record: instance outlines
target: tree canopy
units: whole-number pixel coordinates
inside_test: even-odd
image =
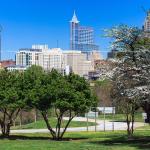
[[[150,104],[149,98],[150,90],[150,48],[149,39],[145,38],[143,33],[142,30],[141,30],[136,27],[129,27],[125,25],[121,25],[113,28],[107,32],[107,36],[111,37],[114,41],[113,40],[112,47],[117,50],[118,50],[117,56],[116,58],[117,66],[114,70],[113,77],[114,88],[113,89],[114,99],[116,99],[121,105],[121,102],[123,107],[121,107],[125,110],[125,114],[127,115],[128,130],[128,134],[133,133],[134,114],[136,110],[136,109],[144,104],[145,106],[145,103]],[[130,120],[132,122],[132,126],[130,129]]]
[[[30,67],[25,73],[26,90],[27,96],[26,94],[28,105],[39,110],[40,111],[49,130],[54,139],[58,140],[62,138],[68,127],[73,118],[78,115],[78,114],[87,112],[95,103],[96,105],[96,100],[94,96],[92,94],[89,83],[83,78],[78,76],[79,75],[72,74],[65,76],[55,70],[51,70],[50,72],[44,72],[41,67],[35,66]],[[57,120],[56,128],[54,130],[51,126],[51,122],[48,118],[48,112],[50,109],[54,109]],[[64,129],[61,129],[62,122],[64,116],[68,116],[68,121]]]
[[[14,121],[18,115],[20,111],[24,106],[25,108],[25,96],[23,92],[23,74],[22,74],[18,72],[10,72],[6,70],[1,70],[0,73],[0,123],[3,137],[4,136],[9,136],[10,128],[13,124]]]

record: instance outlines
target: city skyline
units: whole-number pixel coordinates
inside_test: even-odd
[[[76,10],[79,20],[82,20],[82,24],[92,26],[95,30],[96,37],[95,37],[97,45],[100,45],[100,49],[105,59],[107,54],[109,45],[107,39],[102,38],[102,29],[109,28],[113,26],[118,25],[122,23],[134,26],[142,27],[144,24],[144,22],[146,15],[141,8],[142,6],[146,7],[146,9],[150,8],[150,3],[146,0],[133,0],[132,2],[128,0],[125,2],[120,2],[119,0],[113,1],[108,0],[100,2],[99,0],[89,1],[85,3],[78,0],[70,0],[72,1],[64,0],[62,1],[58,0],[54,2],[49,2],[48,0],[38,1],[24,1],[20,3],[18,0],[9,1],[11,0],[1,1],[2,8],[0,10],[1,15],[0,18],[0,23],[3,27],[2,40],[2,59],[7,59],[15,57],[15,53],[18,49],[28,47],[33,44],[48,44],[52,48],[57,47],[57,43],[61,49],[69,49],[69,22],[71,17],[74,10]]]

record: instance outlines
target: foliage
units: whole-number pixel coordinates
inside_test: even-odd
[[[97,80],[94,87],[94,90],[99,100],[99,106],[109,107],[112,106],[112,101],[111,97],[110,92],[112,88],[112,84],[110,80],[108,79],[104,79],[106,80]]]
[[[3,70],[1,71],[0,72],[0,124],[3,137],[4,136],[9,136],[10,131],[10,127],[14,124],[13,123],[18,115],[20,111],[25,105],[24,95],[23,90],[23,74],[18,72],[8,72],[7,70]]]
[[[40,67],[32,66],[32,67],[28,69],[25,73],[25,77],[27,82],[27,101],[29,106],[37,108],[41,113],[43,117],[48,129],[53,137],[53,138],[58,140],[62,139],[64,134],[73,118],[79,114],[80,113],[84,113],[89,110],[92,105],[95,104],[94,97],[91,92],[90,87],[86,80],[82,78],[77,75],[71,74],[67,76],[64,76],[56,71],[57,70],[53,70],[50,72],[44,72]],[[55,130],[52,128],[51,121],[48,120],[48,112],[50,109],[54,109],[57,119],[56,127]],[[64,116],[68,116],[70,118],[69,119],[65,126],[63,130],[61,130],[62,125],[62,121]]]
[[[149,96],[150,68],[150,51],[149,46],[145,43],[149,43],[146,41],[148,40],[143,37],[143,34],[141,30],[135,27],[129,27],[125,25],[120,25],[120,26],[112,28],[112,29],[108,31],[108,36],[109,36],[114,39],[113,46],[118,52],[116,60],[117,60],[118,64],[114,71],[113,86],[112,94],[114,99],[116,100],[116,105],[119,105],[123,110],[126,115],[127,119],[128,130],[128,134],[131,135],[133,134],[133,130],[134,118],[135,111],[139,108],[141,104],[145,103],[146,98],[150,97]],[[130,123],[132,123],[131,127]]]

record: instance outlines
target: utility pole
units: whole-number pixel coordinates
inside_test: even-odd
[[[88,124],[88,120],[89,122],[88,117],[88,111],[87,113],[87,117],[86,115],[87,119],[87,133],[89,131]]]

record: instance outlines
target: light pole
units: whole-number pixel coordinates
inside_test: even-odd
[[[1,46],[2,46],[1,42],[2,40],[1,39],[2,27],[0,24],[0,62],[1,60]]]

